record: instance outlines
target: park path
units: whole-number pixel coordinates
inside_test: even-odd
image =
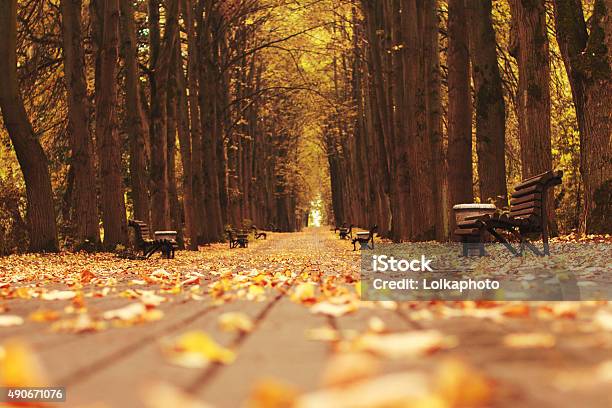
[[[612,406],[609,389],[612,379],[612,330],[603,330],[594,323],[595,316],[611,316],[610,305],[590,303],[498,303],[480,304],[469,302],[360,302],[355,287],[358,277],[359,258],[348,241],[341,241],[325,228],[311,228],[304,232],[288,234],[273,233],[264,241],[253,241],[248,249],[205,248],[197,254],[177,253],[176,271],[171,260],[148,260],[143,268],[132,261],[114,270],[112,291],[102,296],[94,295],[102,289],[83,286],[83,293],[95,293],[84,300],[92,329],[81,330],[27,320],[22,326],[0,328],[0,341],[22,342],[39,361],[48,383],[67,387],[68,406],[152,407],[197,406],[239,407],[244,405],[261,407],[288,406],[298,401],[300,406],[368,406],[412,398],[433,407],[471,405],[503,407]],[[187,333],[204,333],[236,357],[231,361],[193,364],[188,357],[182,359],[166,351]],[[68,315],[76,300],[49,300],[8,298],[3,305],[12,314],[26,316],[42,307]],[[128,291],[146,288],[166,301],[159,303],[136,298],[147,305],[147,312],[134,318],[124,307],[135,304]],[[161,278],[166,272],[184,281],[178,294],[158,282],[137,283],[144,272]],[[250,330],[234,331],[220,328],[219,321],[235,312],[253,324]],[[94,325],[113,309],[127,313],[100,329]],[[199,286],[184,283],[195,278]]]

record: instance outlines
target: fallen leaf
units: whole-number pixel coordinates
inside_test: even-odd
[[[238,312],[226,312],[219,316],[218,321],[220,328],[225,331],[230,332],[250,332],[254,326],[252,321],[246,314]]]
[[[54,310],[41,309],[33,312],[29,315],[29,319],[36,322],[49,322],[58,320],[60,316],[60,313]]]
[[[368,328],[371,332],[378,333],[382,333],[386,331],[386,326],[383,320],[377,316],[372,316],[368,321]]]
[[[139,297],[140,301],[146,306],[150,307],[159,305],[167,300],[166,298],[162,296],[156,295],[154,291],[142,291]]]
[[[25,320],[21,317],[16,315],[0,315],[0,327],[5,327],[18,326],[23,324]]]
[[[436,330],[424,330],[399,333],[383,334],[367,333],[357,338],[353,345],[354,350],[367,351],[384,357],[393,358],[416,357],[442,349],[451,348],[455,346],[457,342],[455,337],[445,335]]]
[[[47,386],[46,374],[40,361],[32,349],[25,343],[16,339],[11,339],[0,345],[0,386],[7,387],[24,387]]]
[[[492,397],[492,382],[487,379],[482,375],[464,363],[458,360],[445,360],[439,368],[436,379],[436,389],[438,394],[440,394],[450,407],[470,407],[487,406]]]
[[[82,271],[80,275],[80,280],[82,284],[88,283],[97,276],[88,269],[86,269]]]
[[[132,303],[124,307],[104,312],[103,318],[107,320],[117,319],[124,320],[129,320],[134,319],[142,315],[146,312],[146,306],[142,303]]]
[[[433,394],[427,377],[421,373],[409,372],[391,374],[353,383],[347,386],[324,388],[320,390],[305,394],[298,398],[293,407],[298,408],[356,408],[389,407],[432,408],[448,408],[448,404],[439,397]]]
[[[77,314],[75,318],[60,320],[53,323],[51,327],[51,331],[74,333],[84,333],[95,332],[103,330],[107,327],[105,322],[92,319],[87,313]]]
[[[515,333],[506,335],[503,340],[504,345],[511,348],[550,348],[554,346],[556,342],[556,340],[554,336],[548,333],[543,333],[535,332],[533,333]]]
[[[310,311],[315,314],[322,314],[335,317],[339,317],[356,310],[356,307],[354,303],[342,304],[335,304],[328,302],[324,301],[318,303],[311,307]]]
[[[322,385],[326,387],[335,386],[339,386],[366,379],[378,375],[380,371],[380,363],[378,359],[366,353],[339,353],[332,356],[328,361],[322,375]]]
[[[311,340],[322,341],[336,341],[340,340],[340,335],[337,330],[329,326],[323,326],[316,328],[308,329],[306,332],[306,337]]]
[[[77,295],[75,291],[69,291],[52,290],[47,292],[43,292],[41,296],[41,299],[46,300],[68,300],[73,298]]]
[[[199,284],[200,282],[200,277],[198,276],[192,276],[190,277],[189,277],[180,284],[184,286],[189,285]]]
[[[245,407],[250,408],[286,408],[293,407],[296,400],[299,394],[298,390],[293,386],[279,381],[275,379],[263,379],[258,381],[252,389],[246,402]]]
[[[316,301],[315,294],[315,284],[308,282],[302,283],[297,286],[293,292],[291,296],[291,300],[298,303],[305,303],[312,302]]]
[[[200,368],[205,367],[211,362],[226,364],[232,363],[235,358],[234,352],[219,345],[206,333],[202,331],[190,331],[182,335],[172,343],[165,346],[164,350],[168,359],[173,363],[180,366],[191,368]]]
[[[612,312],[611,312],[604,310],[600,310],[594,315],[594,320],[599,326],[605,330],[612,331]]]

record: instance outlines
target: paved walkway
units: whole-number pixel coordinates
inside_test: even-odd
[[[612,322],[612,310],[608,304],[582,303],[527,303],[360,302],[355,291],[360,259],[348,241],[341,241],[325,228],[290,234],[271,234],[266,241],[253,241],[248,249],[205,248],[197,254],[177,253],[177,260],[117,261],[105,259],[88,267],[80,257],[49,272],[53,274],[71,266],[84,282],[75,299],[43,300],[65,292],[67,286],[54,279],[31,280],[27,286],[39,295],[27,296],[5,291],[4,313],[25,317],[24,324],[0,328],[0,344],[24,344],[41,364],[48,383],[67,387],[68,406],[84,406],[137,407],[188,406],[184,399],[218,407],[257,406],[319,406],[365,406],[396,401],[429,401],[432,407],[472,405],[503,407],[612,406]],[[210,347],[199,335],[204,333],[236,357],[233,361],[205,363],[184,351],[210,353]],[[241,331],[227,329],[245,322],[253,326]],[[95,276],[89,283],[85,269]],[[191,334],[192,342],[185,340],[184,334]]]

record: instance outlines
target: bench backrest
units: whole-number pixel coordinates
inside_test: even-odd
[[[150,233],[148,225],[144,222],[139,220],[128,220],[128,226],[134,228],[137,246],[142,246],[146,241],[149,237]]]
[[[561,183],[563,171],[549,171],[524,180],[516,186],[511,196],[509,217],[516,219],[523,219],[527,220],[536,227],[540,228],[546,224],[546,194],[548,189]]]
[[[225,231],[228,236],[228,238],[230,241],[235,239],[235,234],[234,230],[230,229],[226,229]]]

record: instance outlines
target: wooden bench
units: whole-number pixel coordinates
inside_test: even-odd
[[[356,237],[352,239],[352,242],[355,252],[356,248],[356,244],[359,243],[360,245],[360,250],[367,249],[374,249],[374,236],[379,226],[375,225],[367,232],[357,232]]]
[[[352,230],[353,226],[352,224],[348,227],[350,228],[342,227],[339,230],[339,238],[341,239],[345,239],[352,238]]]
[[[267,234],[264,232],[260,232],[254,224],[251,228],[253,231],[255,239],[263,238],[265,241],[267,238]]]
[[[562,182],[562,171],[550,171],[524,180],[516,186],[511,196],[509,212],[498,211],[494,213],[481,216],[466,217],[464,221],[458,223],[455,234],[460,237],[463,243],[463,252],[465,256],[469,250],[469,245],[473,246],[475,242],[483,243],[485,231],[490,233],[496,241],[502,243],[514,256],[522,256],[525,248],[529,248],[535,255],[542,256],[550,254],[549,245],[548,220],[546,210],[546,197],[548,190]],[[519,240],[520,244],[518,250],[510,244],[506,238],[499,231],[508,233]],[[535,238],[541,237],[543,242],[542,252],[529,239],[530,237]]]
[[[142,251],[142,256],[146,259],[158,251],[165,257],[170,259],[174,258],[177,246],[176,239],[176,231],[155,231],[156,239],[149,239],[150,231],[148,226],[145,222],[138,220],[128,220],[128,226],[134,229],[136,241],[136,248],[140,251]]]
[[[227,229],[226,231],[228,238],[230,249],[238,247],[244,248],[248,248],[248,234],[241,230],[236,231],[232,229]]]

